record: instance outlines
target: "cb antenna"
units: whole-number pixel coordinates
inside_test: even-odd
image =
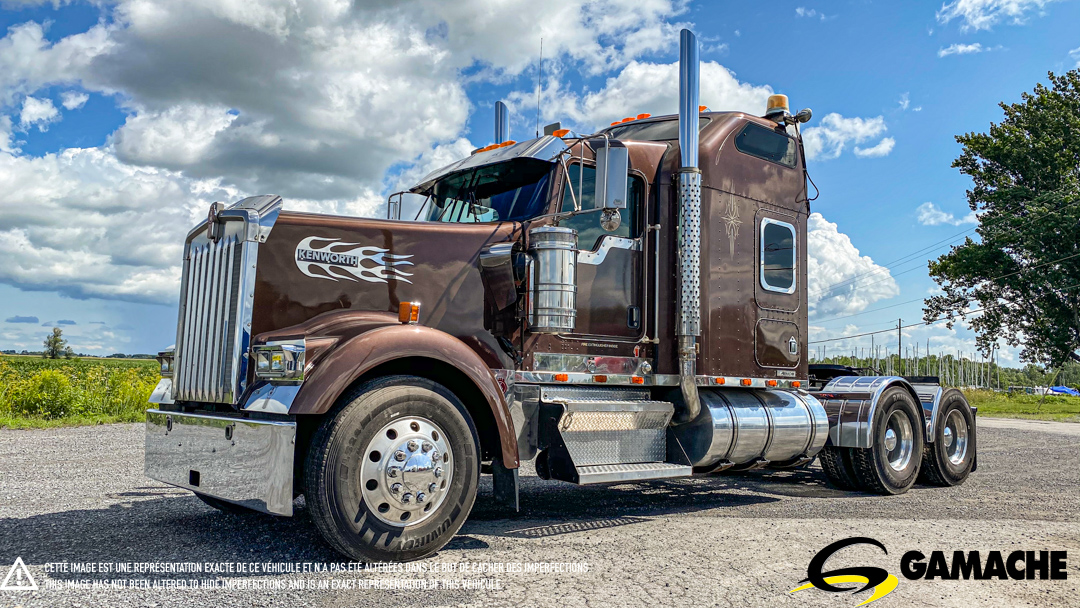
[[[535,126],[537,139],[539,136],[539,126],[540,102],[542,82],[542,69],[543,47],[543,42],[541,37],[540,42],[540,48],[539,71],[538,76],[537,99],[537,106]]]

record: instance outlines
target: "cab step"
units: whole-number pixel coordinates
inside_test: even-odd
[[[681,465],[673,463],[660,462],[658,463],[644,463],[582,466],[577,468],[578,485],[668,478],[683,477],[689,477],[692,473],[692,467],[688,465]]]
[[[669,435],[668,426],[675,410],[672,402],[652,400],[647,391],[544,387],[542,398],[549,422],[546,435],[549,447],[538,467],[542,475],[580,485],[689,476],[693,470],[674,437]]]

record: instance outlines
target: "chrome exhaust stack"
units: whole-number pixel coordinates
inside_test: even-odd
[[[498,100],[495,104],[495,122],[494,143],[499,144],[509,140],[509,118],[508,109],[505,103]]]
[[[678,233],[679,281],[678,340],[680,387],[687,410],[678,418],[685,422],[694,420],[700,413],[700,400],[696,383],[697,340],[700,335],[700,263],[701,173],[698,167],[699,109],[699,49],[696,37],[690,30],[682,29],[680,44],[680,65],[679,136],[681,167],[678,176],[679,216]]]

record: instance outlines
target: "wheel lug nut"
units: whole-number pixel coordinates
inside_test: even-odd
[[[429,493],[434,494],[437,490],[437,485],[434,483],[430,483],[428,489]]]
[[[397,478],[400,472],[400,468],[396,467],[389,467],[386,472],[387,476],[391,478]]]
[[[416,500],[418,504],[424,502],[426,498],[426,494],[422,492],[418,492],[416,496]]]
[[[441,478],[443,471],[441,467],[438,467],[434,469],[433,474],[436,479]]]
[[[411,440],[407,443],[407,447],[410,452],[414,452],[418,450],[419,445],[417,441],[415,440]]]
[[[422,446],[422,451],[426,453],[432,450],[434,446],[430,443],[425,441]]]
[[[390,489],[393,494],[399,494],[403,488],[402,484],[398,483],[396,483],[392,485]]]
[[[398,450],[395,454],[394,456],[395,460],[399,461],[405,461],[407,457],[406,453],[404,451]]]
[[[432,460],[437,461],[440,456],[439,451],[435,450],[431,452],[431,456]]]
[[[412,499],[412,494],[410,493],[406,493],[401,497],[401,501],[403,504],[407,504],[411,503]]]

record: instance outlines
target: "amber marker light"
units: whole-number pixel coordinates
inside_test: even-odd
[[[632,376],[631,379],[632,384],[644,384],[644,378],[639,376]]]
[[[557,373],[559,374],[555,374],[554,379],[559,382],[566,382],[570,379],[569,378],[568,374],[564,373]]]
[[[726,384],[726,378],[720,377],[716,378],[714,378],[714,383],[718,385],[722,385]]]
[[[767,379],[766,384],[771,387],[776,387],[779,383],[775,380],[768,380]]]
[[[559,130],[555,130],[552,134],[553,136],[561,138],[567,135],[570,131],[570,129],[557,129]]]
[[[418,324],[420,304],[419,302],[401,302],[399,305],[399,322],[406,324]]]
[[[748,378],[745,378],[741,379],[741,384],[744,386],[751,386],[752,384],[752,380]]]
[[[593,380],[598,383],[606,383],[608,380],[608,376],[604,375],[593,375]]]
[[[651,113],[641,113],[636,116],[636,120],[641,120],[646,119],[651,117]]]
[[[793,388],[800,388],[801,386],[801,382],[799,381],[793,381],[792,380],[791,385]]]

